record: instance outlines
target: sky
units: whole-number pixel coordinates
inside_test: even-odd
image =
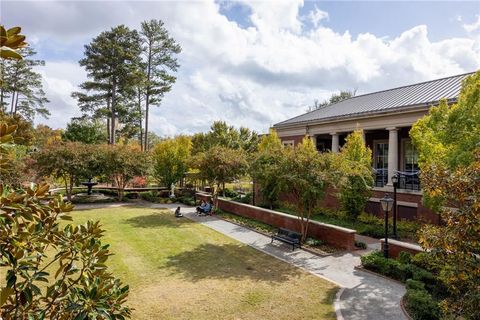
[[[150,129],[159,135],[168,136],[206,131],[214,120],[223,120],[235,126],[245,126],[264,134],[274,124],[305,112],[315,99],[322,101],[339,90],[357,90],[357,94],[366,93],[473,71],[480,70],[480,1],[397,2],[393,1],[261,1],[107,1],[11,1],[1,0],[0,5],[0,21],[8,27],[19,25],[46,65],[37,69],[43,76],[44,88],[50,101],[48,106],[52,114],[49,119],[37,118],[35,123],[44,123],[53,128],[64,128],[71,117],[80,115],[76,102],[70,95],[88,77],[78,62],[83,56],[84,46],[101,32],[121,24],[137,29],[142,21],[159,18],[183,49],[178,58],[180,66],[172,91],[167,93],[160,105],[151,109]]]

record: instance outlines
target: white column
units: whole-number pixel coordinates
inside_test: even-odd
[[[317,137],[315,135],[311,135],[310,137],[312,141],[312,142],[316,149],[316,145]]]
[[[330,134],[332,137],[332,152],[337,153],[339,152],[339,137],[338,133],[330,133]]]
[[[398,169],[398,129],[394,127],[392,128],[387,128],[385,129],[389,131],[389,137],[388,160],[388,180],[387,185],[392,187],[392,183],[391,179],[392,177]]]

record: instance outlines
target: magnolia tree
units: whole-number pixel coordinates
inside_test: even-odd
[[[281,173],[284,149],[284,148],[275,130],[271,130],[269,135],[263,136],[258,147],[258,151],[254,154],[250,169],[250,173],[252,177],[258,185],[263,199],[269,206],[271,210],[278,200],[280,192],[280,185],[277,180]]]
[[[103,245],[100,240],[103,233],[98,222],[88,222],[82,225],[60,224],[60,220],[71,220],[67,213],[74,208],[69,204],[63,202],[62,197],[48,197],[49,185],[42,185],[22,190],[13,190],[4,184],[0,184],[0,267],[5,278],[0,282],[0,318],[5,320],[22,319],[122,319],[129,318],[131,312],[129,308],[124,306],[128,294],[129,288],[111,275],[107,270],[106,262],[111,254],[108,249],[108,245]],[[9,148],[13,141],[12,134],[16,127],[0,123],[0,161],[2,174],[12,169],[9,165]]]
[[[431,108],[430,113],[415,124],[410,133],[415,144],[419,151],[419,161],[424,197],[428,199],[428,204],[439,212],[444,223],[440,226],[425,226],[420,233],[420,244],[433,255],[440,269],[439,277],[447,286],[449,295],[442,303],[444,312],[453,318],[479,319],[478,304],[480,300],[480,71],[465,80],[457,103],[449,107],[446,101],[442,101],[438,107]]]
[[[190,138],[186,136],[179,136],[175,138],[162,141],[156,144],[152,152],[153,168],[153,174],[158,181],[164,186],[169,187],[184,177],[189,168],[189,160],[192,147],[192,143]]]
[[[287,148],[283,154],[278,177],[278,182],[282,191],[290,195],[291,199],[296,207],[302,235],[302,241],[305,241],[308,231],[309,223],[314,210],[318,205],[319,201],[324,197],[326,188],[328,183],[328,178],[325,168],[325,162],[321,154],[318,153],[315,146],[310,138],[306,136],[300,144],[294,148]]]

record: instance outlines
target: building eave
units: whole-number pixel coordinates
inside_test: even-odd
[[[345,115],[319,119],[315,119],[303,121],[294,122],[282,124],[282,122],[273,125],[273,129],[285,129],[302,127],[316,125],[322,125],[320,124],[339,122],[350,120],[363,119],[371,117],[378,117],[387,115],[392,114],[416,112],[420,111],[424,111],[429,109],[434,106],[438,106],[441,101],[433,101],[428,103],[414,105],[397,107],[388,109],[365,112],[357,113],[352,113]],[[447,99],[447,103],[450,104],[457,102],[457,98],[450,98],[452,99]]]

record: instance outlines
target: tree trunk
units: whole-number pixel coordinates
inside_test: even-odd
[[[16,114],[17,113],[18,99],[19,93],[17,92],[15,100],[14,110],[13,114]]]
[[[3,113],[5,113],[6,109],[4,107],[4,91],[3,87],[1,88],[0,89],[0,111]]]
[[[116,120],[116,79],[113,79],[112,86],[112,92],[111,111],[112,109],[111,116],[111,144],[114,145],[116,144],[116,131],[115,133]]]
[[[110,121],[111,120],[110,117],[107,117],[107,132],[108,140],[108,144],[111,144],[111,128],[110,130],[111,126]],[[110,107],[109,108],[110,110]]]
[[[10,114],[11,115],[15,114],[14,113],[14,107],[15,95],[16,91],[13,91],[11,98]]]
[[[222,185],[222,196],[225,197],[225,182],[223,182]]]
[[[146,97],[145,102],[145,107],[146,105],[145,112],[145,135],[144,139],[145,139],[144,145],[145,151],[148,151],[149,147],[148,142],[148,130],[149,114],[150,92],[151,69],[152,59],[152,51],[151,53],[152,44],[153,43],[149,42],[148,56],[147,73]]]
[[[145,149],[143,139],[142,118],[143,119],[142,115],[141,100],[141,92],[142,91],[138,90],[138,100],[139,118],[139,122],[140,136],[140,140],[141,150],[144,151],[145,151]]]
[[[108,116],[107,119],[107,127],[108,143],[111,144],[112,144],[111,136],[111,114],[109,118]],[[111,98],[110,93],[109,91],[107,98],[107,108],[110,113],[110,115],[112,111],[111,108]]]

